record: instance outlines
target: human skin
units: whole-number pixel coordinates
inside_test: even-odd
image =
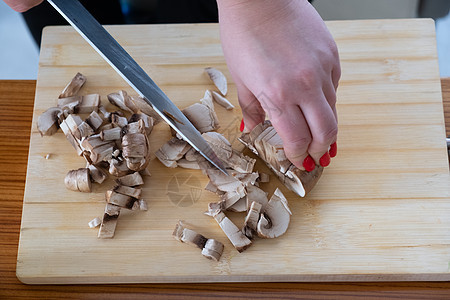
[[[35,6],[36,6],[43,2],[43,0],[4,0],[4,2],[14,10],[18,12],[24,12]]]
[[[341,73],[338,51],[335,42],[323,21],[314,8],[305,0],[217,0],[219,11],[219,18],[222,46],[229,70],[237,87],[239,101],[242,111],[246,130],[250,130],[264,120],[266,113],[283,141],[287,158],[302,170],[305,158],[310,155],[319,166],[322,157],[328,155],[329,146],[337,141],[336,91]]]

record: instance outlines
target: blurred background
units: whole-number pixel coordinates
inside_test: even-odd
[[[314,0],[313,4],[325,20],[368,19],[393,18],[413,18],[420,17],[433,18],[436,22],[437,44],[441,77],[450,77],[450,17],[449,10],[450,0],[380,0],[376,1],[368,0]],[[21,14],[13,11],[4,2],[0,0],[0,79],[36,79],[38,66],[39,50]],[[125,14],[126,22],[146,23],[146,17],[152,15],[152,10],[155,6],[156,0],[121,0],[122,10]]]

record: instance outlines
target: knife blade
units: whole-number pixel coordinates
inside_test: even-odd
[[[163,119],[195,149],[204,156],[207,160],[224,173],[228,175],[221,160],[217,156],[209,145],[203,138],[200,133],[178,108],[156,84],[150,77],[125,50],[106,30],[84,7],[78,0],[47,0],[69,23],[123,78],[145,101],[152,105],[154,109]]]

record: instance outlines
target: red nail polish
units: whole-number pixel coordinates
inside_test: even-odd
[[[320,159],[319,161],[321,166],[324,167],[328,166],[330,163],[330,155],[327,151]]]
[[[242,118],[240,126],[240,132],[244,132],[243,131],[245,127],[244,121]]]
[[[334,158],[337,154],[337,146],[336,142],[330,145],[330,147],[329,154],[331,158]]]
[[[309,172],[315,169],[315,163],[312,157],[308,155],[304,160],[303,165],[304,169]]]

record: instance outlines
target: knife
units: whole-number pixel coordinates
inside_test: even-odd
[[[123,48],[83,6],[78,0],[47,0],[79,33],[125,80],[146,102],[153,106],[154,110],[179,134],[196,150],[200,153],[217,168],[227,175],[223,163],[217,156],[209,145],[203,138],[200,133],[177,107],[127,52]]]

